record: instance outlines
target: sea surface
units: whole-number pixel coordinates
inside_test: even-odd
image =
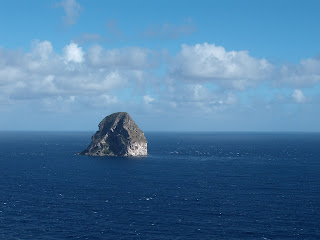
[[[320,133],[167,133],[147,132],[149,157],[139,158],[92,157],[74,155],[86,148],[93,133],[87,132],[0,132],[0,239],[169,239],[297,239],[320,240]]]

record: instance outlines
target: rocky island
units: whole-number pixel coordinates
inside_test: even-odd
[[[147,156],[147,141],[142,131],[133,120],[128,113],[124,112],[118,112],[110,115],[106,117],[101,121],[99,125],[99,129],[92,137],[92,141],[86,150],[82,151],[79,155],[99,156]]]

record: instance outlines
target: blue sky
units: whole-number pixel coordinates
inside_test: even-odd
[[[0,11],[0,130],[96,130],[98,122],[106,115],[119,111],[128,111],[144,131],[320,131],[320,64],[319,1],[180,1],[89,1],[81,0],[45,1],[28,1],[2,0]]]

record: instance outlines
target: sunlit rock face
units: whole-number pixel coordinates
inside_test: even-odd
[[[117,112],[119,113],[114,113],[106,117],[101,121],[99,125],[99,129],[92,137],[92,141],[88,148],[80,153],[80,155],[99,156],[147,156],[147,141],[144,134],[141,130],[133,120],[128,113],[124,112]]]

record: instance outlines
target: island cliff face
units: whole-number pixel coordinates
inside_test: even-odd
[[[101,121],[99,125],[99,129],[92,137],[92,141],[88,148],[80,153],[80,155],[99,156],[147,156],[147,141],[142,131],[132,119],[128,113],[124,112],[117,112],[119,113],[114,113],[106,117]]]

